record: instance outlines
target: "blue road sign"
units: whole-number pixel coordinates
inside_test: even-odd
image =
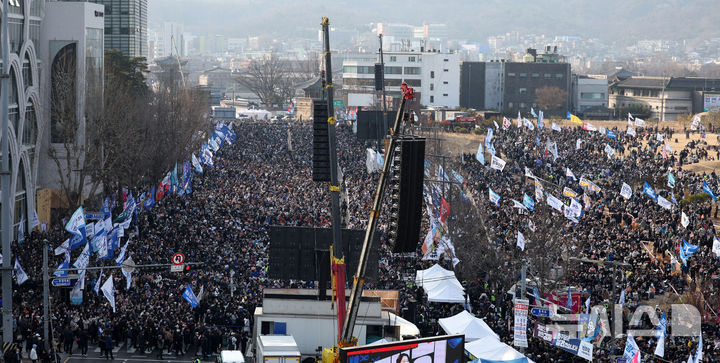
[[[544,317],[549,317],[550,315],[550,311],[549,309],[541,308],[532,308],[531,310],[531,314],[535,316]]]
[[[71,282],[70,278],[56,278],[52,280],[52,286],[59,287],[70,286]]]

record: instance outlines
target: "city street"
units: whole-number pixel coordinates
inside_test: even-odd
[[[179,358],[173,354],[164,354],[162,360],[156,359],[156,350],[148,354],[143,354],[137,351],[133,347],[129,350],[126,349],[125,343],[122,343],[112,351],[116,362],[192,362],[195,357],[187,354]],[[87,357],[82,357],[79,353],[79,349],[74,345],[73,356],[68,356],[64,354],[60,355],[64,358],[63,363],[100,362],[110,361],[103,356],[101,358],[101,351],[99,347],[91,345],[89,348]],[[213,359],[204,361],[214,361],[214,357]]]

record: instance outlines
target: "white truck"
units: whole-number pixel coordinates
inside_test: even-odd
[[[255,363],[299,363],[300,361],[301,354],[293,337],[288,335],[260,335],[257,341],[256,358]]]

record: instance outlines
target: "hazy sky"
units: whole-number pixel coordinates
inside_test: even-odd
[[[631,39],[661,39],[694,40],[720,36],[720,27],[715,24],[720,13],[717,0],[408,0],[401,1],[373,0],[149,0],[149,27],[167,21],[184,22],[186,31],[198,34],[224,34],[230,37],[244,37],[250,35],[267,35],[280,39],[290,39],[297,36],[312,37],[317,31],[321,16],[328,16],[334,26],[340,29],[370,29],[369,24],[379,22],[398,22],[412,24],[439,22],[448,24],[451,38],[484,41],[490,35],[516,30],[527,33],[555,35],[580,35],[586,37],[598,37],[607,41],[627,41]]]

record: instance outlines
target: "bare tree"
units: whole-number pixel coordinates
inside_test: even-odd
[[[563,90],[557,87],[552,87],[546,86],[535,90],[536,98],[535,102],[539,108],[546,110],[553,110],[557,109],[561,107],[565,104],[567,93]]]
[[[287,71],[284,64],[273,51],[269,56],[259,60],[254,60],[250,62],[246,69],[241,71],[239,75],[235,78],[239,83],[246,87],[259,98],[261,103],[269,106],[276,102],[278,98],[278,90],[284,80]]]

